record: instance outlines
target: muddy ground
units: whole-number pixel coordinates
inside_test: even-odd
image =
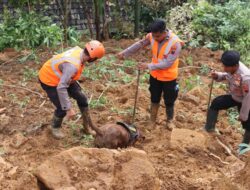
[[[216,138],[231,149],[233,155],[237,155],[237,146],[241,140],[241,133],[236,125],[231,126],[226,112],[221,112],[218,124],[222,136],[208,135],[199,129],[204,127],[210,80],[207,76],[207,68],[220,69],[219,59],[222,51],[213,52],[207,49],[184,49],[181,58],[179,82],[180,86],[179,98],[176,103],[176,129],[184,129],[188,131],[177,131],[171,136],[171,131],[164,128],[165,120],[164,104],[162,100],[157,126],[153,129],[147,124],[150,102],[147,81],[140,86],[136,124],[146,137],[146,141],[137,143],[135,147],[146,151],[161,181],[161,190],[196,189],[249,189],[249,184],[245,183],[247,171],[241,170],[247,160],[247,156],[237,159],[226,151],[218,142]],[[35,189],[37,185],[33,172],[38,166],[48,158],[57,154],[63,150],[76,146],[93,147],[93,138],[86,136],[82,137],[78,131],[82,121],[77,116],[74,121],[64,121],[63,130],[68,137],[60,141],[53,139],[49,132],[49,125],[54,108],[46,97],[39,84],[35,73],[48,58],[52,55],[54,51],[42,50],[38,52],[39,59],[38,64],[33,60],[27,60],[20,64],[20,54],[7,49],[4,53],[0,53],[0,152],[1,158],[0,165],[3,172],[0,177],[0,189]],[[79,82],[93,104],[91,112],[94,120],[99,126],[108,122],[125,121],[131,121],[131,112],[134,101],[136,73],[130,68],[124,68],[125,73],[132,77],[132,81],[109,81],[109,73],[94,80],[85,77]],[[122,48],[126,47],[134,41],[123,40],[119,42],[111,41],[106,43],[108,56],[112,56]],[[141,54],[131,57],[137,61],[150,61],[150,52],[142,49]],[[213,92],[213,96],[225,93],[225,85],[216,84]],[[123,61],[116,61],[109,69],[117,71]],[[2,168],[5,162],[11,165],[11,169]],[[98,98],[100,104],[94,104]],[[21,52],[26,55],[31,52]],[[143,74],[145,81],[147,76]],[[193,138],[197,140],[188,141]],[[100,103],[102,98],[104,102]]]

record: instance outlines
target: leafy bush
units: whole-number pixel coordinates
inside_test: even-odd
[[[203,0],[198,2],[194,1],[188,1],[191,3],[185,3],[181,6],[174,7],[169,12],[168,10],[166,19],[168,27],[179,35],[182,40],[186,41],[186,44],[195,47],[205,46],[213,50],[221,49],[225,50],[232,49],[238,50],[242,56],[242,60],[248,62],[250,61],[250,57],[249,53],[250,49],[250,2],[248,1],[233,0],[221,1],[213,0],[215,1],[207,1]]]
[[[148,30],[149,29],[149,25],[157,18],[165,18],[167,10],[171,10],[178,5],[180,5],[185,2],[187,1],[183,0],[185,1],[175,0],[143,0],[145,1],[141,1],[141,9],[140,22],[142,26],[141,28],[144,28],[144,30]],[[176,17],[175,13],[172,17]],[[168,19],[167,22],[168,24]]]
[[[193,14],[193,19],[192,24],[194,29],[196,33],[196,44],[205,45],[205,46],[214,50],[219,49],[226,49],[224,50],[233,49],[238,50],[243,56],[243,61],[250,61],[250,56],[248,55],[250,50],[250,2],[244,2],[237,0],[231,0],[223,5],[219,4],[212,5],[205,1],[203,1],[194,9]]]
[[[8,47],[12,47],[18,49],[31,49],[39,46],[44,45],[48,47],[53,47],[63,42],[63,30],[57,25],[53,23],[50,17],[40,15],[32,11],[28,13],[17,10],[15,17],[11,16],[6,9],[3,16],[4,20],[0,25],[0,50]],[[79,34],[73,29],[69,27],[68,32],[68,37],[70,42],[77,42]]]
[[[167,12],[167,17],[166,19],[167,27],[175,32],[180,38],[186,42],[190,41],[194,34],[192,27],[191,21],[193,16],[192,11],[193,13],[193,5],[188,3],[184,3],[182,6],[177,6],[173,8]]]

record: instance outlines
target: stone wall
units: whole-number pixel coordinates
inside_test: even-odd
[[[85,14],[83,5],[81,4],[79,0],[72,0],[71,10],[70,11],[69,26],[75,27],[76,29],[81,30],[87,29],[87,23],[86,14]],[[60,23],[60,19],[61,13],[60,15],[60,10],[56,2],[54,0],[49,3],[45,5],[36,5],[35,8],[36,11],[41,13],[47,16],[50,16],[56,23]],[[6,7],[7,7],[11,14],[15,15],[15,10],[13,6],[8,3],[8,0],[0,0],[0,14],[2,14],[5,6]],[[92,8],[92,0],[88,0],[87,3],[87,9],[90,13],[90,16],[93,17],[94,16]],[[92,27],[94,27],[94,19],[92,18],[91,19]],[[28,7],[25,7],[21,8],[28,11]],[[0,22],[3,20],[2,16],[0,16]]]

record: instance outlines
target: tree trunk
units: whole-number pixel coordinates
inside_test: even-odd
[[[91,15],[89,10],[88,7],[86,0],[83,0],[81,1],[83,6],[84,11],[84,15],[87,20],[87,23],[91,38],[92,40],[94,37],[93,29],[91,21],[91,16],[89,15]]]
[[[65,0],[65,6],[64,4],[65,8],[64,6],[65,13],[64,18],[64,40],[67,45],[68,45],[68,27],[69,15],[71,10],[71,6],[72,0]]]
[[[64,34],[64,41],[67,45],[68,43],[68,28],[69,12],[70,14],[72,0],[58,0],[56,1],[59,7],[59,9],[61,13],[61,21],[63,26]]]
[[[100,41],[101,40],[100,29],[100,6],[102,6],[98,4],[98,0],[94,0],[95,15],[95,20],[96,34],[96,39]]]
[[[110,20],[109,16],[110,18],[109,14],[110,16],[109,6],[109,2],[108,0],[104,0],[104,9],[103,13],[104,11],[103,18],[103,32],[104,40],[108,40],[109,38],[109,18]]]
[[[139,26],[140,12],[140,5],[139,0],[135,0],[134,8],[135,12],[134,23],[134,37],[138,37],[139,35]]]

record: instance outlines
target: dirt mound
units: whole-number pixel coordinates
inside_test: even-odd
[[[46,161],[40,166],[36,170],[35,174],[45,186],[51,189],[83,189],[81,190],[99,189],[108,190],[113,189],[117,190],[130,189],[156,190],[160,189],[160,182],[156,176],[155,171],[152,165],[149,161],[145,152],[135,149],[131,149],[119,151],[115,150],[101,149],[92,148],[88,149],[81,147],[76,147],[63,152]]]
[[[16,166],[14,166],[7,162],[1,157],[0,158],[0,189],[4,189],[19,190],[28,190],[26,189],[33,190],[39,190],[38,186],[37,185],[37,181],[35,177],[29,172],[23,170]]]
[[[175,148],[183,148],[187,147],[192,148],[190,147],[196,148],[205,149],[206,145],[206,139],[204,134],[191,130],[187,129],[179,129],[175,128],[177,129],[173,129],[170,142],[172,147]]]
[[[239,171],[235,177],[234,181],[240,184],[244,187],[246,188],[244,189],[250,189],[250,156],[249,158],[250,154],[248,152],[248,161],[246,163],[245,167],[240,171]]]

